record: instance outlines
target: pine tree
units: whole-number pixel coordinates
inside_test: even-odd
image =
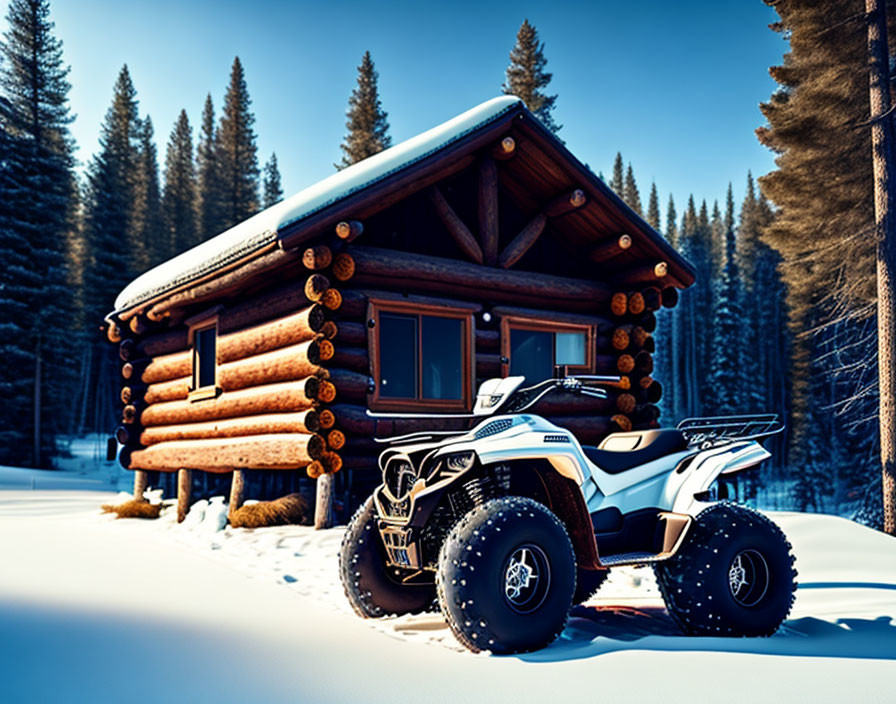
[[[647,222],[655,231],[660,231],[661,217],[658,194],[655,183],[652,183],[648,203],[648,207],[646,215]]]
[[[151,119],[148,115],[142,122],[139,128],[139,146],[137,170],[135,174],[134,191],[134,200],[129,229],[139,246],[139,261],[137,265],[138,272],[142,272],[171,257],[173,253],[164,225],[159,184],[157,149],[154,140],[154,129]]]
[[[506,71],[506,81],[502,87],[503,93],[518,96],[530,111],[550,130],[556,134],[563,127],[555,122],[552,113],[555,107],[557,95],[549,95],[544,92],[553,76],[545,71],[547,60],[544,55],[544,43],[539,41],[538,32],[534,26],[525,19],[517,33],[516,43],[510,53],[510,64]]]
[[[71,312],[66,255],[73,234],[74,208],[73,144],[68,127],[72,120],[68,103],[68,68],[63,64],[62,43],[54,36],[48,0],[11,0],[7,12],[7,29],[0,50],[0,130],[3,134],[0,156],[0,189],[4,205],[0,207],[0,256],[4,257],[1,277],[3,370],[0,374],[0,403],[3,407],[0,460],[29,461],[39,467],[54,449],[54,437],[69,416],[67,399],[71,379],[70,356],[66,355]],[[6,326],[14,328],[15,338],[6,337]],[[27,442],[6,443],[16,437]]]
[[[216,155],[221,176],[222,217],[224,229],[234,226],[258,211],[259,170],[257,160],[256,137],[253,128],[255,119],[250,109],[251,103],[241,61],[236,56],[232,66],[230,81],[225,97],[222,115],[217,134]]]
[[[613,167],[613,171],[610,183],[609,184],[611,188],[620,198],[624,198],[624,163],[620,152],[617,152]]]
[[[264,170],[263,190],[264,194],[264,207],[267,208],[279,202],[283,199],[283,193],[281,183],[281,177],[279,172],[276,154],[272,153],[271,157],[265,165]]]
[[[349,98],[346,127],[348,131],[340,148],[343,153],[342,161],[334,166],[338,169],[342,169],[369,157],[391,146],[387,113],[383,110],[379,96],[378,85],[379,74],[376,70],[369,51],[365,51],[358,69],[357,85]]]
[[[683,397],[681,386],[681,370],[680,323],[676,308],[670,309],[664,308],[657,312],[657,330],[656,334],[658,341],[656,359],[656,377],[663,383],[665,390],[659,405],[662,418],[669,419],[665,422],[674,422],[681,419],[682,409],[680,405]],[[677,215],[673,196],[670,194],[667,210],[667,217],[664,235],[666,239],[673,248],[678,248],[678,238]]]
[[[623,189],[623,198],[630,208],[635,211],[638,215],[642,215],[642,206],[638,187],[637,187],[632,167],[629,162],[627,169]]]
[[[225,230],[222,214],[222,185],[217,148],[217,131],[215,125],[214,106],[209,93],[205,101],[202,116],[201,128],[197,148],[198,228],[198,240],[203,241]]]
[[[197,185],[193,154],[192,131],[186,111],[182,109],[172,130],[167,146],[163,196],[163,209],[167,238],[172,254],[183,252],[198,243]]]

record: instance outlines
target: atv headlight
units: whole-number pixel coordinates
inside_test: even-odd
[[[468,451],[466,452],[462,452],[450,454],[445,457],[445,462],[446,468],[452,471],[465,471],[469,469],[473,466],[475,459],[475,451]]]

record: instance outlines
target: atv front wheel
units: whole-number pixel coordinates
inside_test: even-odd
[[[461,643],[474,652],[487,650],[500,654],[532,651],[546,646],[553,642],[565,626],[574,593],[576,568],[572,545],[563,524],[545,506],[528,498],[506,497],[491,500],[472,510],[453,528],[441,548],[437,577],[439,603],[450,628]]]
[[[670,615],[686,634],[695,635],[733,636],[769,636],[775,633],[790,611],[794,599],[796,571],[790,544],[778,526],[759,512],[735,504],[720,503],[706,509],[698,515],[677,555],[655,565],[657,581]]]
[[[341,580],[346,595],[354,611],[362,617],[379,617],[391,614],[399,615],[424,612],[434,606],[436,595],[434,584],[419,584],[407,585],[400,582],[394,569],[387,566],[385,548],[375,523],[375,513],[371,496],[357,511],[349,523],[342,542],[339,559]]]

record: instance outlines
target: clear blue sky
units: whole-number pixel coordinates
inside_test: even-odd
[[[210,91],[219,111],[233,56],[241,56],[256,116],[260,163],[276,150],[287,195],[332,173],[344,129],[344,113],[362,53],[369,48],[380,74],[381,95],[396,143],[498,94],[517,29],[525,16],[537,26],[554,79],[550,90],[559,94],[555,116],[564,127],[560,134],[572,151],[595,170],[609,174],[617,149],[633,164],[645,204],[651,180],[657,183],[664,208],[671,190],[680,213],[688,194],[722,201],[729,179],[740,199],[748,168],[757,176],[773,168],[772,156],[757,143],[753,130],[764,121],[757,105],[775,89],[766,69],[779,62],[787,44],[766,27],[777,15],[760,0],[628,3],[615,1],[571,2],[369,2],[109,0],[54,0],[51,12],[69,64],[78,158],[84,165],[96,150],[99,126],[110,101],[113,82],[123,63],[129,64],[142,111],[154,119],[161,163],[168,135],[179,110],[185,107],[196,130],[205,94]]]

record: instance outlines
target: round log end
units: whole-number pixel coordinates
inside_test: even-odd
[[[632,428],[632,424],[630,419],[626,415],[620,414],[616,414],[611,417],[611,422],[615,424],[621,432],[629,432]]]
[[[116,430],[115,437],[118,443],[122,445],[126,445],[130,439],[130,433],[127,428],[123,426],[119,426]]]
[[[319,333],[326,339],[331,340],[337,336],[338,332],[338,326],[336,322],[332,321],[326,321],[319,329]]]
[[[136,335],[141,335],[145,333],[147,329],[147,326],[140,315],[134,315],[129,321],[129,327],[132,332]]]
[[[635,360],[630,354],[622,354],[617,361],[617,370],[623,374],[627,374],[633,371],[635,367]]]
[[[618,317],[625,315],[628,309],[628,297],[625,293],[619,292],[612,295],[610,306],[612,314]]]
[[[631,380],[629,376],[621,375],[617,387],[623,390],[629,390],[631,387]]]
[[[106,331],[107,339],[112,343],[120,343],[122,338],[122,332],[120,326],[113,322],[107,326]]]
[[[321,476],[324,472],[324,468],[321,462],[317,460],[310,463],[306,468],[306,472],[310,478],[315,479]]]
[[[337,310],[341,307],[343,299],[339,291],[332,288],[330,288],[323,292],[320,298],[321,304],[327,309],[333,311]]]
[[[320,427],[319,413],[316,410],[310,409],[305,414],[303,422],[304,427],[308,432],[315,433],[319,431]]]
[[[618,245],[620,249],[625,250],[630,248],[632,243],[632,239],[630,235],[623,233],[618,240]]]
[[[326,322],[325,309],[322,305],[314,304],[308,310],[308,325],[311,330],[316,332],[320,330]]]
[[[621,351],[627,349],[630,343],[630,336],[624,329],[619,328],[614,331],[611,339],[611,343],[614,349]]]
[[[574,208],[578,208],[582,206],[587,202],[587,198],[584,190],[580,189],[575,189],[570,195],[570,205],[574,207]]]
[[[123,423],[130,424],[134,423],[137,417],[138,413],[136,406],[132,404],[129,404],[124,407],[123,412]]]
[[[328,409],[323,409],[318,414],[318,420],[321,429],[329,429],[334,427],[336,418],[334,412]]]
[[[624,393],[617,396],[616,403],[617,408],[621,413],[626,414],[631,413],[635,408],[637,403],[635,398],[632,394]]]
[[[641,326],[635,326],[632,331],[631,337],[634,344],[639,347],[644,347],[645,344],[650,337],[649,333]]]
[[[668,264],[665,262],[658,262],[654,267],[654,273],[657,278],[662,278],[666,276],[668,272]]]
[[[639,381],[639,386],[643,389],[647,389],[650,385],[654,383],[654,380],[650,375],[642,377]]]
[[[342,252],[335,256],[332,270],[335,277],[340,281],[347,281],[352,278],[355,272],[355,262],[352,256],[346,252]]]
[[[323,464],[326,473],[331,474],[338,472],[342,468],[343,462],[341,457],[335,452],[325,452],[320,462]]]
[[[344,447],[346,440],[345,434],[341,431],[337,429],[333,429],[327,435],[327,443],[330,448],[334,450],[339,450]]]
[[[663,391],[662,385],[658,381],[653,381],[653,383],[648,386],[646,390],[647,394],[646,394],[648,402],[653,403],[657,403],[661,400]]]
[[[673,286],[667,286],[662,289],[661,296],[663,307],[672,308],[679,302],[679,290]]]
[[[322,436],[316,434],[309,437],[307,445],[307,454],[313,459],[319,460],[326,450],[326,442]]]
[[[647,311],[639,322],[640,326],[649,333],[653,333],[656,329],[657,325],[657,320],[656,315],[652,312]]]
[[[134,368],[133,363],[127,362],[122,365],[121,374],[124,379],[131,379],[134,373]]]
[[[501,141],[500,146],[500,151],[505,155],[510,155],[514,153],[516,147],[516,143],[513,137],[509,136],[505,136]]]
[[[337,224],[335,229],[337,235],[340,239],[349,240],[353,239],[358,236],[363,232],[363,226],[361,222],[357,221],[342,221]]]
[[[317,245],[319,246],[310,247],[305,250],[303,254],[303,263],[305,267],[311,270],[318,270],[326,268],[332,261],[332,253],[329,247],[325,245]]]
[[[122,467],[126,469],[130,469],[132,449],[124,447],[119,454],[119,461]]]
[[[324,276],[320,274],[312,274],[306,281],[304,289],[304,293],[307,299],[315,302],[320,301],[323,294],[330,286],[329,280]]]
[[[121,390],[120,395],[120,399],[123,404],[130,404],[133,399],[133,392],[131,388],[125,385]]]
[[[119,356],[122,361],[127,361],[132,358],[135,350],[135,344],[133,340],[129,339],[125,339],[120,343],[119,350]]]
[[[659,289],[655,287],[648,287],[641,292],[644,299],[646,311],[656,311],[662,306],[661,297],[661,293]]]
[[[304,394],[309,399],[316,399],[319,393],[321,381],[318,377],[310,377],[305,380],[304,387]]]
[[[642,345],[643,349],[651,354],[656,353],[656,344],[654,338],[649,335]]]
[[[645,311],[645,300],[642,294],[638,292],[628,295],[627,310],[630,314],[639,315]]]
[[[330,403],[336,399],[336,387],[332,382],[325,380],[321,380],[319,383],[319,388],[317,394],[317,399],[323,403]]]
[[[317,340],[318,354],[320,361],[326,361],[333,358],[335,351],[333,343],[330,340],[322,339],[318,341]]]
[[[645,374],[651,374],[654,368],[653,359],[650,353],[641,350],[636,356],[634,360],[635,366],[639,371]]]

